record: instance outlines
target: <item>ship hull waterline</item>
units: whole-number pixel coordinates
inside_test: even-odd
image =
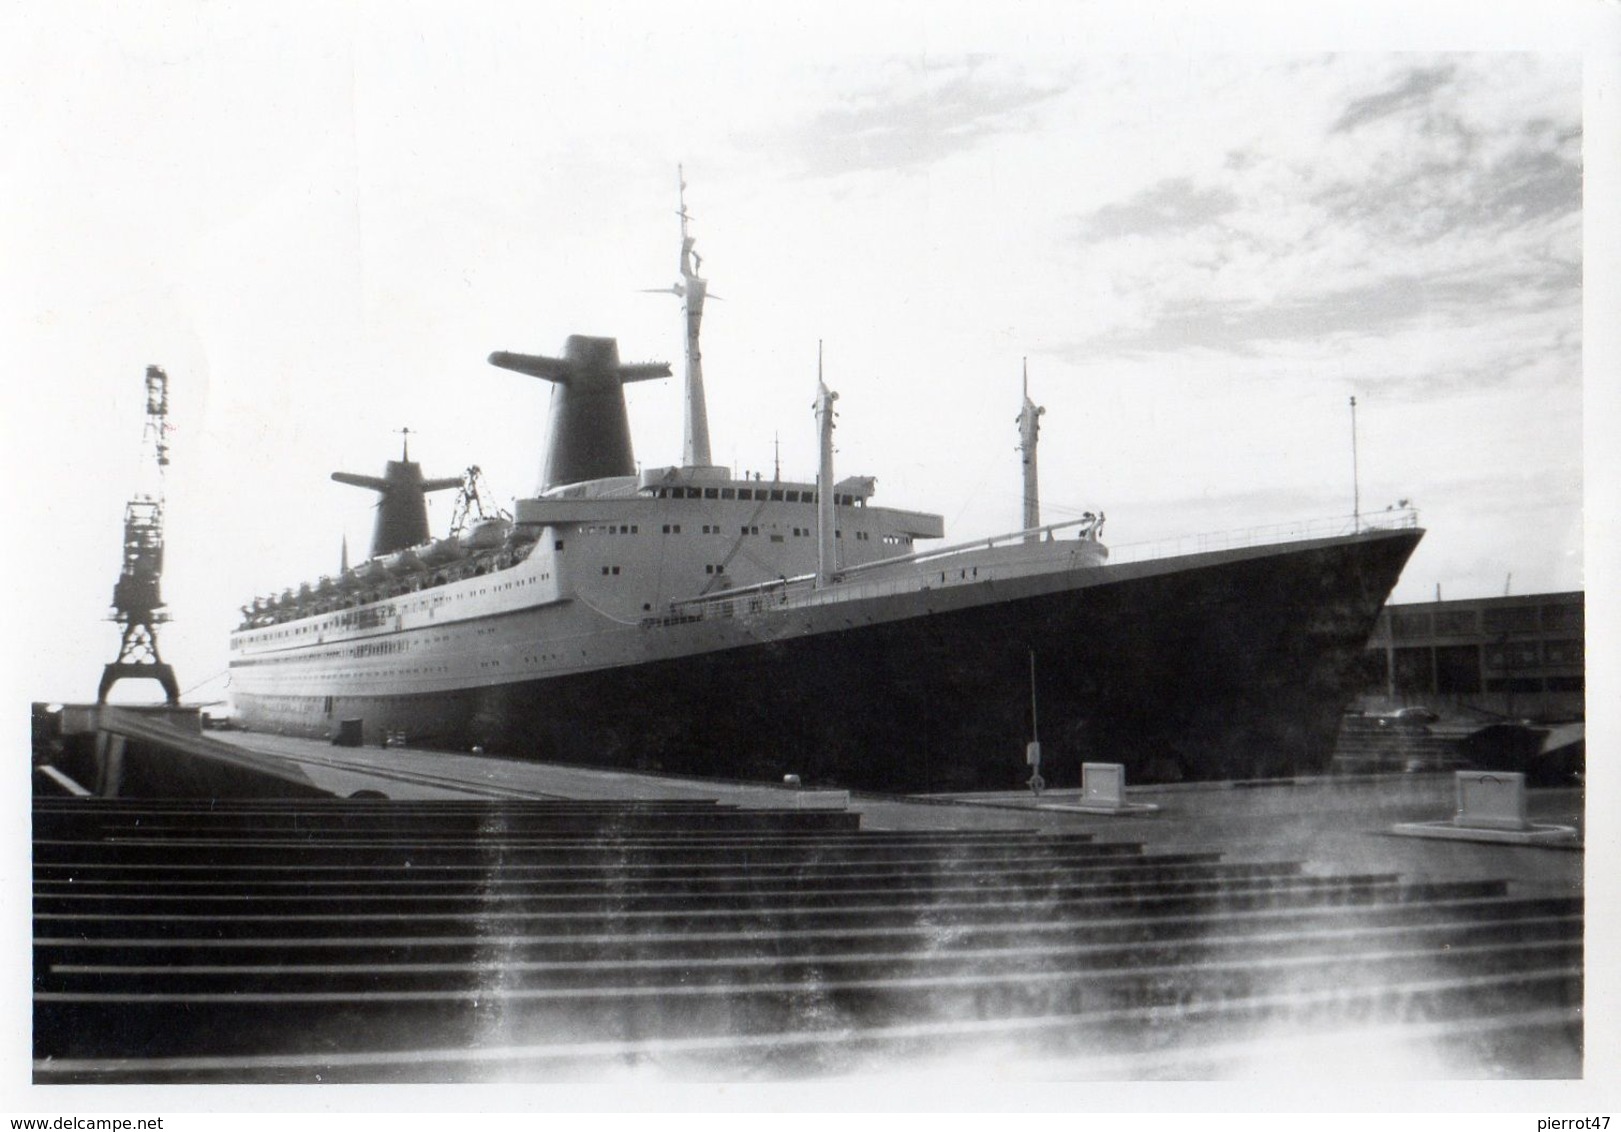
[[[1091,568],[1055,589],[1050,578],[999,580],[782,611],[778,627],[757,627],[749,643],[583,672],[414,695],[330,695],[295,704],[237,691],[237,716],[249,728],[326,737],[339,719],[360,718],[368,744],[400,731],[415,745],[617,769],[772,782],[795,773],[803,782],[890,793],[1014,789],[1030,777],[1024,754],[1031,732],[1031,659],[1044,776],[1051,786],[1077,786],[1082,761],[1123,763],[1130,782],[1271,778],[1323,772],[1328,767],[1342,710],[1359,687],[1363,653],[1375,619],[1423,532],[1408,528],[1250,552]],[[648,634],[703,630],[701,623],[641,629]]]

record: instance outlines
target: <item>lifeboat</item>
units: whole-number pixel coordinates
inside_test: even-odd
[[[481,520],[472,525],[461,537],[461,546],[468,551],[479,551],[497,549],[503,545],[512,526],[511,521],[503,518],[490,518]]]
[[[437,566],[457,560],[463,556],[462,545],[454,538],[444,538],[425,545],[416,551],[421,562],[428,566]]]
[[[421,569],[423,565],[423,560],[414,548],[408,548],[388,556],[382,560],[383,569],[391,576],[402,576]]]

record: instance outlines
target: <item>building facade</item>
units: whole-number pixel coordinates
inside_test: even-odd
[[[1381,613],[1368,645],[1363,699],[1384,706],[1420,705],[1468,709],[1511,719],[1527,718],[1542,721],[1582,719],[1585,712],[1585,592],[1576,592],[1389,605]]]

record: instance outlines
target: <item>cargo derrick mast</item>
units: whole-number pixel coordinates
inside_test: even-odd
[[[96,702],[104,704],[113,685],[122,678],[143,678],[159,681],[170,705],[179,705],[180,693],[172,667],[162,661],[158,649],[157,626],[168,620],[160,592],[163,552],[163,473],[169,462],[167,439],[167,375],[154,364],[146,369],[146,402],[143,441],[143,466],[153,469],[154,481],[151,491],[137,491],[125,507],[123,566],[114,588],[111,619],[121,626],[121,643],[117,659],[104,667]]]

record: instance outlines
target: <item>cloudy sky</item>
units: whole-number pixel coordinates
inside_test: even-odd
[[[528,494],[538,478],[548,389],[485,364],[492,349],[556,353],[569,333],[614,335],[625,358],[680,361],[677,301],[641,292],[675,281],[677,164],[714,294],[704,344],[715,459],[738,468],[811,477],[817,341],[840,399],[839,474],[876,474],[881,503],[943,513],[950,539],[1012,529],[1020,513],[1015,418],[1023,359],[1043,417],[1042,494],[1048,521],[1102,508],[1115,545],[1351,514],[1353,395],[1363,510],[1412,499],[1430,533],[1396,592],[1399,601],[1584,587],[1584,244],[1584,110],[1615,52],[1606,5],[1323,6],[1307,21],[1292,9],[1046,6],[848,5],[767,9],[720,5],[160,5],[8,8],[0,44],[0,289],[14,581],[11,638],[25,642],[28,698],[86,698],[117,643],[104,616],[119,563],[123,504],[139,482],[144,366],[160,363],[172,379],[164,652],[199,697],[223,690],[226,636],[242,602],[336,569],[341,541],[368,545],[372,497],[328,480],[335,469],[378,475],[406,427],[429,476],[479,464],[499,496]],[[679,382],[629,391],[638,458],[648,466],[680,459]]]

